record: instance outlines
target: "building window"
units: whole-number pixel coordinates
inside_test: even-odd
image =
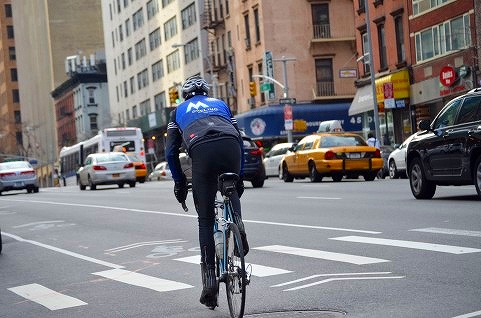
[[[89,114],[90,126],[90,130],[94,131],[98,130],[97,115],[98,114]]]
[[[250,29],[249,20],[249,15],[247,14],[245,15],[244,16],[244,21],[246,37],[245,39],[246,49],[250,49],[251,47]]]
[[[173,17],[164,24],[164,36],[166,41],[171,38],[177,34],[177,30],[176,17]]]
[[[152,81],[154,82],[163,77],[164,75],[163,65],[162,60],[159,60],[159,61],[153,64],[152,67]]]
[[[125,54],[126,53],[122,53],[121,56],[121,62],[122,68],[124,71],[126,67]]]
[[[361,36],[362,40],[362,46],[363,54],[364,58],[362,59],[364,71],[364,74],[370,74],[371,70],[370,65],[369,46],[369,41],[367,33],[363,33]]]
[[[450,0],[412,0],[413,14],[414,15],[418,15],[424,12],[443,5],[446,3],[452,1]]]
[[[185,63],[187,64],[199,58],[199,49],[198,40],[197,38],[187,43],[184,47]]]
[[[177,49],[176,51],[172,53],[167,56],[167,72],[170,73],[180,68],[180,63],[179,52]]]
[[[225,0],[225,7],[226,15],[229,15],[230,14],[229,1],[230,0]]]
[[[315,39],[324,38],[330,38],[330,29],[329,12],[329,8],[328,4],[314,4],[311,6],[312,14],[312,18],[314,35],[313,35]]]
[[[150,113],[151,112],[150,99],[147,99],[139,104],[140,110],[140,115],[143,116],[144,116]]]
[[[387,62],[387,53],[385,37],[385,31],[384,24],[379,24],[377,27],[378,42],[380,62],[380,69],[382,70],[386,69],[388,65]]]
[[[175,0],[162,0],[162,6],[163,8]]]
[[[119,25],[118,30],[119,28],[119,38],[122,43],[123,39],[123,25],[121,25],[123,24]]]
[[[131,64],[132,66],[133,59],[132,52],[132,48],[129,48],[127,51],[127,57],[129,67]]]
[[[141,90],[143,88],[148,86],[149,82],[147,69],[144,69],[144,70],[138,73],[137,76],[137,82],[138,90]]]
[[[18,81],[18,77],[17,70],[16,68],[11,68],[10,70],[11,80],[12,82],[16,82]]]
[[[89,100],[89,104],[95,104],[95,89],[97,88],[93,87],[88,87],[87,90],[88,90]]]
[[[126,19],[125,24],[125,31],[126,37],[129,37],[130,35],[130,19]]]
[[[258,43],[261,41],[260,36],[260,29],[259,12],[257,8],[255,9],[254,10],[254,15],[255,31],[255,35],[256,43]]]
[[[126,119],[127,121],[130,120],[130,113],[128,108],[125,112],[126,116]]]
[[[14,39],[14,27],[10,25],[8,25],[7,28],[7,38],[10,39]]]
[[[18,103],[20,102],[20,98],[19,91],[18,89],[13,89],[12,92],[13,103]]]
[[[155,110],[158,111],[165,108],[166,106],[166,99],[165,92],[162,92],[154,96],[154,98]]]
[[[147,52],[146,48],[146,44],[145,39],[142,39],[142,40],[136,43],[135,46],[135,54],[136,60],[138,60],[144,56],[145,56]]]
[[[138,117],[137,105],[136,107],[136,105],[132,107],[132,118],[134,119]]]
[[[182,25],[182,29],[185,30],[196,22],[196,18],[195,3],[192,3],[183,10],[181,12]]]
[[[149,34],[149,39],[150,51],[151,51],[160,46],[161,42],[160,28],[158,28]]]
[[[16,52],[15,47],[9,47],[9,59],[12,61],[16,60]]]
[[[148,20],[149,20],[156,15],[159,11],[159,7],[158,0],[151,0],[147,2],[147,16]]]
[[[330,96],[334,95],[334,88],[332,59],[316,59],[315,62],[316,71],[317,93],[318,96]]]
[[[403,25],[402,16],[397,16],[394,20],[395,24],[396,44],[397,55],[398,63],[405,61],[406,61],[406,55],[404,42]]]
[[[15,124],[20,124],[21,122],[21,112],[19,111],[14,111],[14,118]]]
[[[133,26],[133,31],[135,31],[141,27],[142,27],[144,23],[143,12],[142,8],[141,8],[133,14],[132,18]]]
[[[21,132],[16,132],[16,142],[18,145],[22,145],[23,147],[23,133]]]
[[[134,94],[135,90],[135,79],[133,75],[131,78],[130,76],[130,93],[133,94]]]
[[[124,96],[125,98],[128,97],[128,88],[127,81],[125,81],[123,82],[123,86]]]
[[[11,4],[5,4],[5,17],[10,18],[12,17],[12,9]]]
[[[417,62],[428,60],[457,50],[468,48],[471,44],[469,15],[467,14],[462,16],[442,23],[417,33],[415,33],[415,42],[416,58]]]

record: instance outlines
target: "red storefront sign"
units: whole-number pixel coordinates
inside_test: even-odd
[[[444,66],[441,70],[439,77],[440,83],[444,86],[445,86],[449,87],[453,85],[456,79],[456,73],[454,68],[450,66]]]

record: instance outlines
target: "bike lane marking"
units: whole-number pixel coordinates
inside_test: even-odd
[[[247,263],[246,261],[245,265],[246,269],[248,265],[251,265],[252,269],[252,271],[251,275],[253,276],[260,277],[264,277],[284,274],[293,272],[288,270],[272,267],[262,265]],[[194,264],[200,264],[201,259],[200,255],[195,255],[187,257],[179,258],[173,260]]]
[[[479,311],[474,312],[461,315],[453,317],[451,318],[466,318],[477,317],[481,317],[481,310]]]
[[[353,236],[347,236],[343,237],[330,238],[328,239],[334,240],[350,242],[371,244],[378,245],[401,247],[413,249],[425,250],[439,252],[454,254],[461,254],[481,252],[481,249],[449,245],[436,244],[414,241],[397,240],[378,238],[369,237]]]
[[[361,256],[349,254],[331,252],[319,250],[300,248],[287,246],[277,245],[271,245],[269,246],[257,247],[253,249],[264,251],[280,253],[306,257],[336,261],[354,264],[359,265],[372,264],[376,263],[391,262],[388,260]]]
[[[94,275],[100,276],[112,280],[128,284],[146,288],[156,291],[161,292],[171,291],[185,289],[189,288],[193,288],[194,286],[188,284],[155,277],[139,273],[116,268],[117,269],[113,269],[99,272],[91,273]]]
[[[461,230],[457,229],[439,228],[433,227],[429,227],[431,228],[426,228],[412,229],[408,231],[412,231],[423,232],[429,233],[444,234],[453,235],[466,236],[477,237],[481,237],[481,231]]]
[[[35,284],[31,284],[9,288],[7,289],[24,298],[39,304],[51,310],[56,310],[79,306],[86,305],[88,304],[76,298],[60,293],[38,284],[33,283]]]

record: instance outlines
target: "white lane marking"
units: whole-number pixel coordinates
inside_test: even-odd
[[[266,266],[255,264],[245,263],[246,269],[248,265],[251,265],[252,269],[252,273],[250,274],[253,276],[260,277],[264,277],[284,274],[293,272],[291,271],[273,267]],[[174,260],[189,263],[196,264],[200,264],[200,255],[196,255],[194,256],[186,257],[174,259]]]
[[[381,245],[401,247],[415,249],[425,250],[432,251],[455,254],[461,254],[470,253],[481,252],[481,249],[477,249],[473,248],[456,246],[437,244],[421,242],[413,241],[395,240],[378,238],[355,236],[348,236],[344,237],[329,238],[329,239],[343,241],[361,243]]]
[[[160,292],[171,291],[185,289],[194,287],[194,286],[187,284],[155,277],[121,269],[113,269],[100,272],[96,272],[91,274],[128,284],[146,288]]]
[[[464,236],[481,237],[481,231],[462,230],[454,229],[443,228],[429,227],[430,228],[426,228],[412,229],[408,231],[412,231],[422,232],[433,233],[442,234],[457,235]]]
[[[481,316],[481,310],[479,311],[474,312],[461,315],[453,317],[451,318],[468,318]]]
[[[291,288],[283,290],[284,291],[292,291],[306,288],[321,284],[330,282],[335,281],[356,280],[366,280],[387,279],[397,279],[406,277],[404,276],[379,276],[377,277],[348,277],[330,278],[323,280],[304,285]]]
[[[157,211],[125,208],[109,206],[93,205],[86,204],[66,203],[57,202],[49,201],[27,200],[11,199],[5,199],[1,198],[0,201],[12,201],[16,202],[39,203],[44,204],[59,205],[74,206],[91,208],[98,209],[109,209],[114,210],[131,212],[138,213],[143,213],[165,215],[194,218],[198,219],[197,215],[181,213],[177,213]],[[327,230],[342,231],[359,233],[368,234],[380,234],[383,232],[364,230],[360,230],[344,228],[327,227],[308,225],[296,224],[273,222],[253,220],[247,220],[243,219],[243,223],[252,223],[268,225],[273,225],[290,227],[316,229]]]
[[[124,268],[124,266],[115,264],[97,259],[77,253],[49,245],[35,241],[31,240],[24,239],[16,235],[11,234],[2,232],[2,234],[10,237],[18,241],[28,243],[45,248],[51,250],[80,259],[94,263],[112,268]]]
[[[301,248],[278,245],[270,245],[272,246],[257,247],[253,249],[287,254],[313,258],[329,260],[361,265],[369,264],[387,262],[391,262],[388,260],[380,259],[348,254],[338,253],[319,250]]]
[[[328,200],[339,200],[343,198],[337,197],[313,197],[299,196],[301,197],[297,197],[295,198],[302,199],[311,199]]]
[[[37,303],[51,310],[56,310],[79,306],[83,305],[87,305],[87,303],[73,297],[62,294],[41,285],[37,284],[30,284],[26,285],[20,286],[7,289],[11,291],[22,297]]]
[[[34,222],[20,225],[16,226],[12,226],[12,228],[17,228],[28,227],[34,225],[44,224],[49,223],[62,223],[65,221],[61,220],[55,220],[53,221],[46,221]]]
[[[280,287],[293,284],[304,281],[319,277],[343,276],[364,275],[382,275],[391,274],[391,272],[362,272],[360,273],[343,273],[323,274],[317,274],[287,282],[274,285],[270,286],[273,287]]]
[[[145,246],[156,245],[161,244],[182,243],[188,242],[187,241],[180,239],[171,239],[173,240],[156,241],[144,242],[140,242],[127,245],[109,249],[105,250],[105,252],[118,252],[134,248]]]

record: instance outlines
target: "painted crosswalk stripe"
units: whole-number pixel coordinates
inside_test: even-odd
[[[415,249],[425,250],[432,251],[455,254],[461,254],[470,253],[481,252],[481,249],[477,249],[473,248],[457,246],[428,243],[423,242],[411,241],[397,240],[377,238],[370,237],[352,236],[347,236],[343,237],[329,238],[333,240],[352,242],[380,245],[401,247]]]
[[[319,259],[323,259],[348,263],[359,265],[371,264],[375,263],[390,262],[389,260],[374,258],[367,257],[355,255],[331,252],[319,250],[301,248],[278,245],[270,245],[272,246],[257,247],[253,249],[259,250],[280,253],[301,256]]]
[[[146,288],[160,292],[179,290],[184,289],[191,288],[194,286],[187,284],[183,283],[164,279],[151,276],[121,269],[112,269],[109,270],[93,273],[92,274],[128,284]]]
[[[22,297],[37,303],[51,310],[56,310],[79,306],[86,305],[88,304],[76,298],[66,295],[60,293],[38,284],[29,284],[27,285],[10,288],[7,289],[11,291]]]
[[[453,235],[466,236],[477,237],[481,237],[481,231],[462,230],[454,229],[443,228],[429,227],[431,228],[426,228],[412,229],[408,231],[413,231],[431,233],[444,234]]]
[[[264,277],[277,275],[289,273],[293,272],[288,270],[272,267],[255,264],[251,264],[246,262],[245,266],[251,265],[252,269],[252,271],[251,275],[253,276],[260,277]],[[196,255],[194,256],[186,257],[175,259],[176,261],[180,261],[188,263],[196,264],[200,264],[200,255]]]

